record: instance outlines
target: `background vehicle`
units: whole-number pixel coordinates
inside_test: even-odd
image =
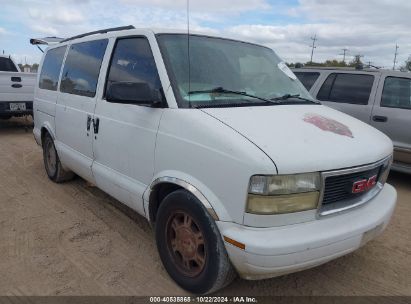
[[[48,177],[55,182],[64,182],[77,174],[146,217],[154,225],[159,255],[168,273],[180,286],[194,293],[214,292],[229,283],[236,273],[247,279],[258,279],[276,276],[316,266],[355,250],[377,235],[387,226],[396,202],[396,190],[385,183],[392,158],[392,141],[383,133],[345,114],[321,105],[313,99],[283,61],[269,48],[245,42],[171,30],[159,31],[139,29],[130,26],[103,30],[66,39],[48,48],[41,62],[34,104],[34,137],[43,148],[44,163]]]
[[[367,70],[340,69],[324,68],[318,69],[314,68],[293,69],[296,75],[313,96],[324,104],[353,116],[373,126],[386,134],[394,141],[394,162],[392,169],[411,174],[411,73],[388,70],[379,70],[375,69]]]
[[[13,116],[33,115],[33,102],[35,81],[37,76],[35,73],[22,73],[19,68],[9,56],[0,55],[0,119],[7,119]]]

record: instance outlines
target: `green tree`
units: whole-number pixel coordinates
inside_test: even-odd
[[[363,56],[359,55],[355,55],[354,59],[349,63],[349,66],[352,67],[362,67],[364,65],[362,61],[361,62],[361,57]]]
[[[404,65],[399,69],[402,71],[404,71],[411,72],[411,56],[405,61]]]
[[[326,60],[324,64],[325,66],[330,67],[345,67],[347,66],[345,62],[343,61],[339,61],[335,59],[331,60]]]
[[[39,64],[35,63],[31,66],[31,71],[33,72],[37,72],[38,70]]]

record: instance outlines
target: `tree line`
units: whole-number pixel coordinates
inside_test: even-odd
[[[353,60],[348,62],[342,61],[336,60],[338,59],[327,60],[324,62],[308,62],[304,63],[300,62],[291,63],[287,63],[288,66],[293,68],[306,67],[338,67],[345,68],[343,67],[350,68],[362,68],[367,67],[380,68],[369,63],[369,64],[363,62],[360,55],[356,55]],[[411,72],[411,55],[404,63],[400,68],[400,71],[407,72]]]
[[[24,71],[24,68],[30,68],[30,71],[36,73],[38,70],[39,64],[35,63],[31,65],[29,64],[20,64],[22,63],[18,64],[19,67],[21,71]]]

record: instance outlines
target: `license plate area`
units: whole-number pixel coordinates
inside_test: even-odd
[[[25,111],[26,109],[26,104],[24,103],[10,103],[9,105],[10,111]]]

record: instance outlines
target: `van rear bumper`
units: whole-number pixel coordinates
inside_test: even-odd
[[[396,191],[391,185],[386,184],[379,194],[363,206],[344,213],[324,217],[310,222],[269,228],[253,228],[227,222],[217,222],[221,234],[246,245],[244,251],[228,243],[224,243],[231,261],[241,277],[249,280],[268,278],[299,271],[319,265],[346,254],[357,249],[381,233],[388,224],[394,210],[396,202]]]

